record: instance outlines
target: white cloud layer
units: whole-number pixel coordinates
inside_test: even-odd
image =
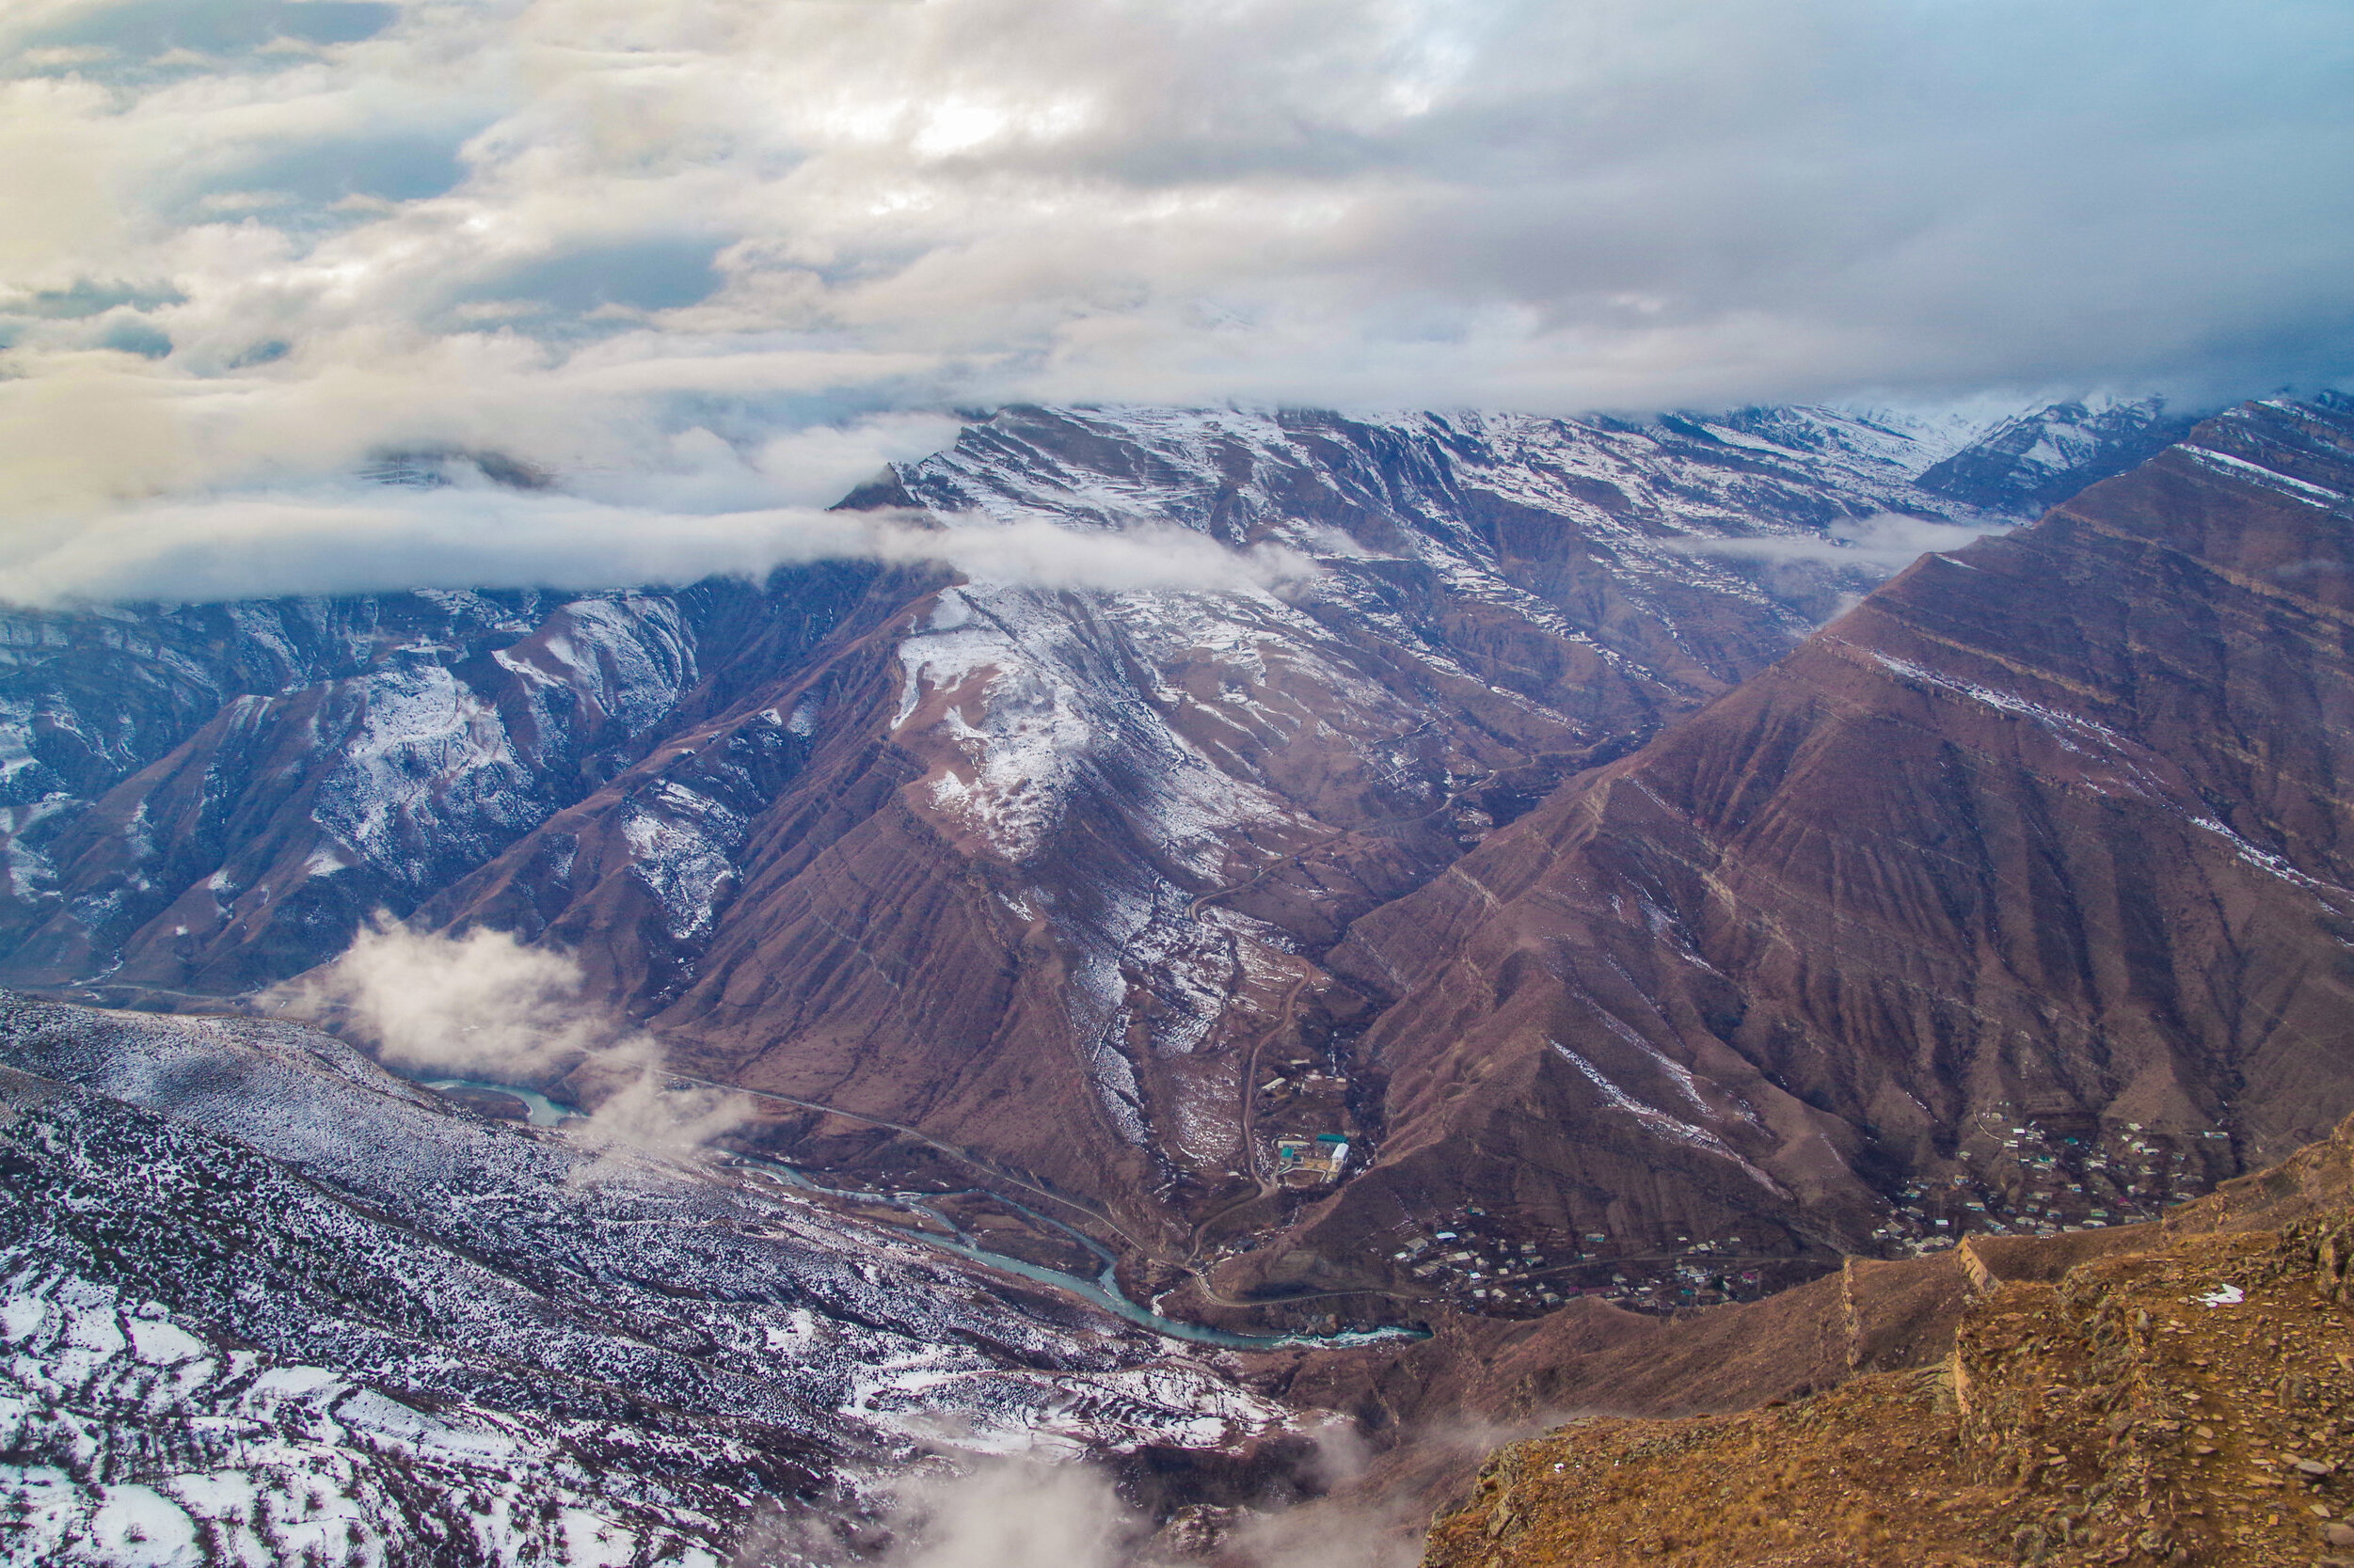
[[[1057,1465],[1020,1460],[983,1460],[966,1473],[928,1478],[903,1487],[899,1497],[899,1544],[885,1560],[885,1568],[1125,1568],[1135,1560],[1125,1549],[1137,1532],[1137,1523],[1102,1473],[1081,1465]]]
[[[1835,522],[1822,538],[1780,536],[1694,540],[1669,545],[1684,553],[1743,558],[1774,562],[1804,562],[1832,564],[1865,564],[1894,572],[1929,551],[1954,551],[1992,532],[2008,531],[1886,514]]]
[[[747,1119],[748,1103],[738,1094],[697,1083],[674,1083],[660,1042],[587,997],[583,972],[568,953],[525,946],[509,934],[481,928],[456,938],[414,930],[382,917],[358,934],[342,957],[268,992],[264,1002],[280,1012],[334,1026],[373,1047],[389,1068],[424,1080],[446,1074],[503,1085],[540,1088],[564,1081],[596,1102],[584,1127],[576,1125],[573,1137],[602,1152],[578,1178],[593,1180],[630,1152],[688,1156]]]
[[[644,475],[633,504],[659,517],[807,506],[945,425],[916,413],[1015,399],[1589,409],[1864,395],[1932,401],[1997,388],[2233,394],[2337,378],[2354,348],[2354,208],[2338,198],[2349,156],[2354,9],[2324,0],[16,0],[0,14],[0,567],[59,592],[138,581],[136,566],[63,574],[55,535],[96,515],[143,540],[173,517],[203,538],[218,507],[298,491],[385,447],[495,448],[563,474]],[[719,499],[700,442],[729,451],[761,493]]]
[[[1067,589],[1260,591],[1315,575],[1312,561],[1276,545],[1234,552],[1196,532],[1148,523],[1118,532],[1075,533],[1043,519],[942,529],[918,516],[783,508],[693,514],[608,504],[564,494],[516,494],[489,488],[415,492],[347,484],[301,493],[249,493],[195,502],[156,501],[125,505],[56,531],[18,530],[14,559],[0,561],[0,600],[41,607],[94,599],[209,601],[269,595],[527,584],[561,590],[684,583],[726,574],[756,580],[777,567],[832,559],[949,565],[969,578]]]

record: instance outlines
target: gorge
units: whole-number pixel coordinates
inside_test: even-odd
[[[888,1473],[1017,1449],[1102,1461],[1137,1511],[1125,1552],[1173,1560],[1279,1551],[1275,1524],[1390,1488],[1427,1513],[1476,1459],[1433,1433],[1599,1405],[1639,1416],[1731,1409],[1944,1354],[1957,1248],[2121,1236],[2319,1139],[2354,1108],[2341,1041],[2354,906],[2344,859],[2354,410],[2329,397],[2243,404],[2190,427],[2156,406],[2034,409],[1961,440],[1887,417],[1798,407],[1631,421],[1011,407],[842,503],[956,531],[1043,517],[1076,535],[1175,525],[1280,567],[1248,585],[1059,589],[912,565],[844,565],[567,598],[515,591],[12,612],[6,622],[7,806],[11,1316],[16,1513],[67,1541],[144,1518],[224,1562],[311,1549],[357,1562],[487,1484],[469,1448],[498,1430],[516,1479],[449,1560],[512,1561],[588,1519],[623,1560],[800,1561],[895,1551]],[[521,1055],[458,1038],[406,1084],[302,1018],[404,1062],[349,967],[370,942],[406,943],[428,990],[461,951],[544,966]],[[700,1096],[693,1136],[646,1133],[644,1096]],[[1890,1331],[1855,1329],[1857,1282],[1878,1268]],[[1822,1358],[1821,1291],[1845,1291],[1847,1349]],[[2040,519],[2002,509],[2045,496],[2060,452],[2075,488]],[[157,1418],[205,1431],[240,1410],[248,1436],[158,1438]],[[79,1428],[33,1417],[72,1370]],[[1344,1431],[1374,1466],[1349,1479],[1322,1457]],[[701,1481],[661,1456],[724,1433]],[[478,460],[452,453],[399,470],[421,484]],[[257,1297],[236,1276],[262,1258],[284,1283]]]

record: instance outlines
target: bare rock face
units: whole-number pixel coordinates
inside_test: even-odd
[[[1227,1278],[1230,1291],[1411,1287],[1384,1245],[1398,1212],[1487,1211],[1491,1228],[1642,1235],[1658,1247],[1777,1234],[1822,1250],[1863,1251],[1939,1232],[2114,1221],[2319,1135],[2354,1102],[2344,1022],[2354,997],[2347,791],[2354,663],[2345,627],[2354,579],[2354,409],[2269,403],[2241,408],[2014,534],[1926,558],[1762,674],[1637,752],[1577,781],[1417,893],[1361,919],[1330,962],[1362,989],[1392,993],[1361,1046],[1388,1081],[1379,1162]]]

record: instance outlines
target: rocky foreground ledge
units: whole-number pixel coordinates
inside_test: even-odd
[[[1821,1394],[1685,1420],[1585,1418],[1498,1450],[1482,1469],[1469,1502],[1435,1523],[1424,1568],[1511,1568],[1656,1562],[1774,1568],[1841,1564],[2354,1564],[2354,1303],[2346,1270],[2354,1241],[2354,1120],[2276,1169],[2239,1180],[2155,1224],[2101,1233],[1964,1245],[1958,1259],[1972,1283],[1942,1357],[1923,1367],[1862,1373]]]

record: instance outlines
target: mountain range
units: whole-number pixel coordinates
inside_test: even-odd
[[[2008,420],[1964,448],[1887,420],[1798,408],[1646,422],[1009,409],[845,502],[916,509],[945,528],[1042,515],[1080,531],[1176,524],[1236,547],[1282,546],[1314,561],[1315,576],[1272,592],[1069,592],[853,565],[596,596],[437,594],[20,615],[8,628],[13,726],[6,980],[59,995],[169,1006],[237,994],[330,959],[374,910],[439,931],[488,925],[566,949],[696,1074],[849,1112],[857,1122],[772,1101],[767,1144],[838,1169],[906,1167],[905,1126],[1000,1161],[1116,1213],[1167,1272],[1280,1228],[1309,1196],[1276,1180],[1272,1136],[1344,1135],[1359,1172],[1415,1141],[1400,1093],[1432,1053],[1388,1043],[1421,1007],[1384,933],[1440,904],[1482,843],[1775,663],[1925,542],[1956,543],[2015,520],[1935,489],[2001,499],[2046,486],[2058,457],[2093,474],[2126,463],[2173,429],[2159,405],[2062,406]],[[1515,1216],[1513,1243],[1651,1252],[1750,1216],[1760,1264],[1860,1240],[1916,1162],[1853,1175],[1878,1128],[1853,1104],[1782,1137],[1839,1149],[1821,1172],[1748,1175],[1721,1149],[1698,1157],[1719,1196],[1606,1200]],[[1626,1041],[1557,1053],[1606,1111]],[[1266,1273],[1277,1250],[1245,1263],[1247,1296],[1293,1293],[1323,1262]],[[1719,1134],[1662,1109],[1633,1141],[1703,1149]],[[1654,1105],[1692,1106],[1690,1090],[1641,1055],[1625,1076]],[[1470,1171],[1408,1201],[1418,1215],[1482,1206]],[[1818,1217],[1799,1230],[1778,1223],[1800,1197]]]
[[[459,1256],[528,1287],[484,1320],[558,1312],[577,1326],[470,1369],[455,1321],[406,1322],[385,1351],[324,1285],[281,1322],[213,1287],[21,1223],[10,1257],[43,1315],[172,1313],[216,1380],[233,1345],[497,1425],[521,1407],[589,1422],[635,1489],[610,1528],[717,1551],[712,1503],[643,1456],[678,1408],[739,1445],[744,1499],[832,1490],[829,1517],[876,1516],[854,1477],[907,1443],[847,1367],[905,1362],[885,1339],[978,1348],[908,1401],[929,1423],[1068,1425],[1074,1452],[1225,1451],[1286,1432],[1286,1406],[1443,1418],[1399,1382],[1455,1386],[1464,1346],[1624,1340],[1639,1313],[1759,1300],[1846,1265],[2133,1225],[2325,1136],[2354,1106],[2343,1024],[2354,989],[2352,404],[2252,403],[2195,421],[2157,404],[2054,404],[1968,430],[1892,414],[1790,407],[1640,420],[1013,407],[973,420],[948,451],[892,468],[841,503],[954,531],[1044,519],[1079,536],[1175,527],[1295,567],[1265,582],[1076,590],[935,568],[850,563],[593,594],[482,592],[10,611],[0,624],[0,816],[8,867],[0,981],[24,993],[5,1054],[21,1117],[83,1118],[31,1157],[40,1181],[187,1229],[186,1191],[138,1193],[131,1170],[195,1167],[187,1190],[328,1181],[237,1248],[324,1259],[356,1212],[417,1238],[416,1278]],[[573,1178],[564,1136],[511,1127],[537,1096],[595,1109],[617,1089],[588,1058],[509,1083],[407,1086],[326,1036],[266,1019],[139,1022],[60,1005],[266,1015],[382,916],[422,941],[497,931],[577,964],[584,990],[660,1043],[667,1075],[743,1094],[724,1181],[680,1164],[661,1196]],[[797,1303],[857,1325],[842,1370],[660,1365],[662,1344],[740,1332],[688,1305],[618,1351],[582,1324],[657,1312],[602,1241],[626,1226],[760,1233],[740,1188],[768,1168],[830,1194],[779,1252],[659,1259],[660,1299]],[[1010,1391],[1028,1373],[1133,1382],[1153,1337],[1002,1290],[1010,1258],[1068,1284],[1105,1263],[1104,1299],[1233,1342],[1104,1417],[1038,1416]],[[544,483],[503,458],[389,461],[379,478]],[[340,1175],[319,1127],[401,1127],[359,1143],[502,1151],[364,1160]],[[537,1425],[532,1508],[584,1507]],[[1375,1328],[1433,1334],[1427,1348],[1341,1351],[1312,1339]],[[610,1393],[575,1409],[556,1370],[614,1357]],[[839,1270],[897,1269],[877,1308]],[[953,1323],[900,1321],[926,1298],[969,1301]],[[944,1206],[931,1243],[906,1231],[915,1200]],[[104,1170],[75,1148],[140,1151]]]

